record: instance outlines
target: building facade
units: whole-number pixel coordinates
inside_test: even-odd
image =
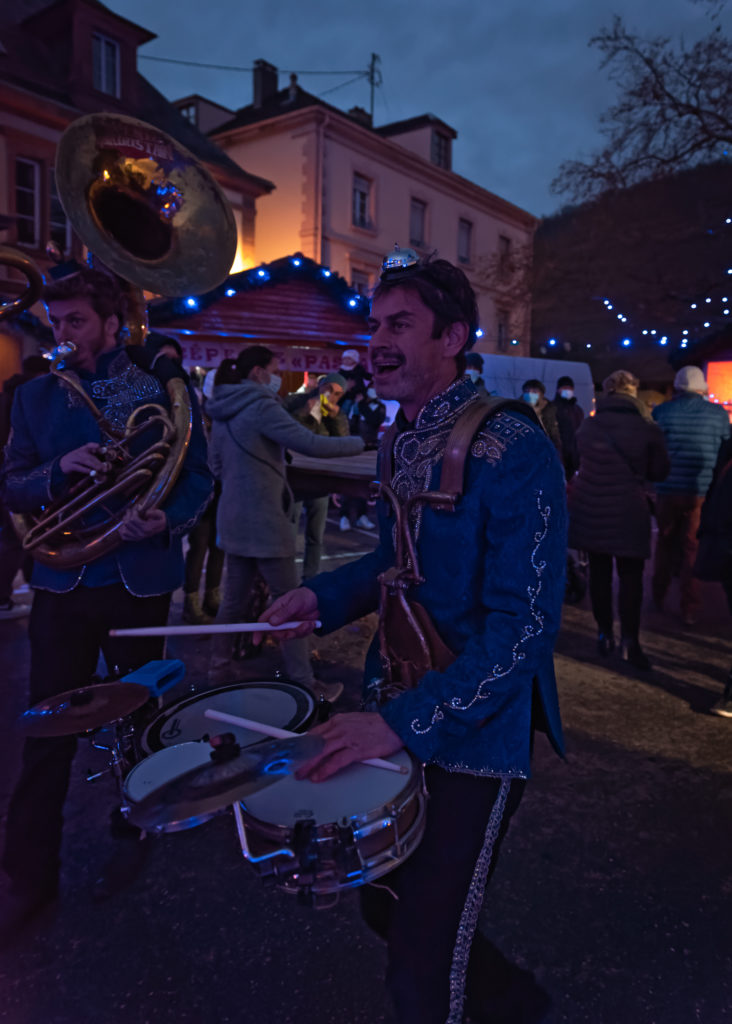
[[[65,258],[83,258],[83,244],[73,233],[55,186],[54,167],[57,143],[66,127],[80,116],[97,111],[114,112],[152,123],[179,141],[211,172],[230,201],[238,229],[238,249],[233,271],[254,265],[255,227],[255,201],[275,186],[246,171],[218,148],[137,72],[137,47],[155,37],[150,32],[110,11],[97,0],[14,0],[0,6],[0,243],[18,248],[45,270],[50,265],[45,246],[52,240]],[[0,325],[0,381],[18,370],[22,356],[35,350],[34,340]],[[12,299],[25,288],[22,275],[0,263],[0,295]]]
[[[279,90],[277,69],[263,60],[255,62],[253,103],[233,113],[194,95],[175,102],[186,116],[203,128],[236,163],[276,183],[276,192],[259,200],[256,252],[258,262],[269,262],[295,250],[336,272],[366,295],[378,279],[383,257],[397,242],[425,254],[434,252],[463,267],[478,295],[482,332],[477,344],[478,349],[528,354],[530,327],[530,295],[516,295],[501,286],[501,270],[514,252],[530,251],[537,220],[532,215],[451,171],[455,130],[431,113],[374,129],[368,112],[355,108],[346,114],[303,90],[293,75],[287,88]]]

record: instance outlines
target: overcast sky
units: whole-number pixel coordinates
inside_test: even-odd
[[[587,45],[589,38],[619,13],[638,32],[684,38],[689,44],[710,29],[705,5],[687,0],[659,0],[655,3],[632,0],[411,0],[376,0],[357,4],[352,0],[272,0],[257,3],[234,0],[104,0],[112,10],[158,34],[158,38],[140,49],[139,54],[250,68],[254,60],[262,57],[281,69],[280,88],[288,85],[288,71],[366,71],[372,51],[380,56],[383,83],[375,95],[375,125],[379,125],[429,112],[441,118],[459,132],[453,151],[453,170],[537,215],[555,212],[561,201],[548,190],[562,159],[579,157],[596,149],[598,116],[613,101],[614,89],[599,65],[599,53]],[[172,100],[195,91],[233,109],[251,102],[251,74],[162,64],[140,58],[139,70]],[[344,110],[356,105],[369,108],[370,92],[366,79],[335,89],[354,75],[300,74],[301,86]],[[732,13],[726,7],[720,18],[726,31],[732,30]]]

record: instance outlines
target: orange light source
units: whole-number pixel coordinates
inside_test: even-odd
[[[732,361],[708,362],[707,369],[707,383],[710,400],[723,406],[732,420]]]

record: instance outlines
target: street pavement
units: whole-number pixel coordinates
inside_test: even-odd
[[[542,735],[537,738],[532,782],[513,822],[481,918],[481,929],[516,963],[533,971],[555,1001],[548,1024],[719,1024],[732,1019],[732,786],[730,768],[732,721],[709,714],[732,662],[731,620],[720,588],[706,583],[700,624],[685,629],[671,599],[666,614],[645,608],[642,642],[655,667],[647,674],[595,651],[595,628],[587,604],[566,607],[555,658],[568,749],[565,761],[555,755]],[[132,884],[103,903],[93,903],[90,886],[115,846],[105,824],[117,797],[110,777],[88,784],[86,774],[104,767],[104,755],[81,741],[67,804],[61,898],[0,959],[0,1021],[22,1024],[395,1024],[383,988],[385,949],[360,921],[355,893],[345,893],[332,909],[314,910],[267,886],[243,860],[230,811],[190,831],[165,835],[152,843],[146,868]],[[0,827],[17,771],[21,742],[12,725],[24,708],[28,661],[25,619],[0,623],[0,659],[3,681],[0,720]],[[376,620],[372,616],[313,644],[318,676],[346,684],[340,710],[357,708],[360,668]],[[204,686],[209,640],[197,638],[170,642],[168,655],[184,659],[189,673],[170,699]],[[327,569],[374,545],[367,532],[342,534],[332,522],[327,530]],[[279,664],[276,646],[268,645],[260,656],[237,664],[239,679],[272,680]],[[181,595],[177,594],[170,621],[180,621]]]

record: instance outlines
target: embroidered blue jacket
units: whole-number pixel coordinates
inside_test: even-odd
[[[400,694],[379,710],[417,759],[453,770],[485,775],[527,777],[530,769],[530,736],[534,693],[552,744],[561,754],[563,744],[553,663],[553,647],[560,623],[566,563],[566,512],[564,475],[556,450],[541,429],[518,414],[502,412],[489,419],[475,437],[466,464],[466,489],[454,513],[423,506],[412,524],[423,583],[411,595],[425,606],[444,641],[458,657],[445,672],[429,671],[415,688]],[[412,428],[400,432],[395,441],[393,487],[402,499],[426,489],[437,489],[447,437],[460,412],[478,397],[474,386],[462,378],[425,405]],[[373,552],[333,572],[321,574],[306,585],[317,594],[324,633],[377,609],[379,593],[377,574],[394,564],[393,519],[379,502],[380,544]],[[371,681],[381,675],[376,639],[367,656],[365,678],[366,698]]]
[[[97,422],[83,400],[50,373],[22,385],[15,394],[12,413],[12,429],[0,478],[0,493],[11,512],[35,512],[64,493],[69,480],[58,465],[62,456],[88,442],[103,440]],[[79,585],[100,586],[121,581],[135,596],[151,596],[171,592],[183,583],[182,535],[193,527],[209,502],[212,491],[212,478],[207,466],[206,444],[195,396],[189,388],[194,408],[192,435],[182,470],[163,508],[168,520],[168,531],[139,542],[124,542],[112,554],[75,569],[57,569],[35,562],[31,586],[60,593],[70,591]],[[134,407],[153,401],[169,408],[168,396],[159,379],[133,364],[124,349],[117,348],[100,356],[95,373],[79,372],[79,379],[88,394],[114,427],[123,427]]]

